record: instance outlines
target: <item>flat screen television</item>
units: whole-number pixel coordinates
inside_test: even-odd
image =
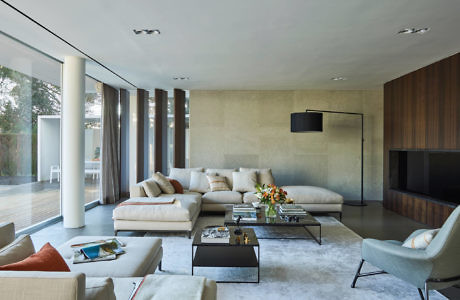
[[[460,151],[430,151],[390,150],[390,176],[389,180],[390,184],[390,188],[424,195],[442,201],[460,204]]]

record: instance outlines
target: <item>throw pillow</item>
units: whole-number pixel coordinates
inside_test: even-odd
[[[198,172],[202,172],[204,168],[171,168],[170,172],[168,177],[172,179],[179,181],[183,187],[184,188],[189,190],[190,186],[191,172],[195,171]]]
[[[227,185],[228,185],[229,189],[231,190],[233,186],[233,177],[232,173],[238,170],[234,169],[206,169],[205,173],[206,172],[208,174],[215,174],[215,175],[224,177]]]
[[[174,179],[168,178],[170,179],[168,179],[173,186],[175,190],[175,193],[178,194],[184,194],[184,190],[180,182]]]
[[[432,229],[434,230],[429,230],[425,231],[420,234],[405,241],[402,246],[405,247],[415,249],[426,249],[431,242],[439,231],[441,229]]]
[[[190,187],[190,191],[202,193],[206,193],[210,191],[210,188],[206,173],[193,171],[192,173],[191,171]],[[207,174],[210,175],[216,175],[214,174]]]
[[[226,182],[226,181],[225,177],[221,176],[209,175],[207,175],[208,182],[211,190],[212,192],[217,191],[230,191],[230,190]]]
[[[9,264],[17,262],[22,260],[26,258],[35,253],[35,249],[33,245],[32,241],[29,235],[21,235],[11,243],[0,249],[0,266]]]
[[[173,186],[169,181],[167,177],[166,177],[161,173],[159,172],[155,172],[152,177],[158,185],[164,194],[174,194],[175,191]]]
[[[37,253],[33,254],[25,259],[21,261],[14,263],[2,266],[0,266],[0,270],[19,271],[46,271],[67,272],[71,272],[65,261],[56,249],[47,242]]]
[[[243,172],[233,172],[233,191],[242,192],[256,192],[257,176],[255,171],[245,171]]]
[[[152,179],[148,180],[146,180],[141,183],[144,190],[148,198],[149,197],[156,197],[161,194],[162,191],[161,190],[157,183]]]
[[[262,185],[263,184],[267,185],[270,184],[275,184],[275,181],[270,168],[257,169],[255,168],[240,168],[240,171],[255,171],[257,174],[257,182]]]

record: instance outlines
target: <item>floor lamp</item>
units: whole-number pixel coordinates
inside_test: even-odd
[[[291,113],[291,132],[323,132],[323,113],[343,114],[360,116],[361,120],[361,199],[359,203],[355,203],[355,201],[349,202],[345,201],[345,205],[360,206],[367,206],[364,202],[363,195],[363,157],[364,137],[364,133],[363,129],[364,125],[364,117],[363,113],[346,112],[338,111],[316,110],[308,109],[304,112],[296,113]]]

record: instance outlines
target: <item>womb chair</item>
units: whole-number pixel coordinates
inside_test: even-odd
[[[361,277],[388,273],[416,286],[422,299],[429,299],[429,290],[436,290],[446,288],[454,285],[460,283],[460,205],[451,214],[435,237],[425,250],[402,247],[403,242],[395,241],[383,241],[372,239],[364,239],[362,246],[362,258],[351,286],[354,289],[357,279]],[[383,271],[364,273],[360,273],[362,267],[365,260]],[[425,228],[412,233],[408,239],[413,237],[427,230]],[[422,289],[426,290],[424,298]]]

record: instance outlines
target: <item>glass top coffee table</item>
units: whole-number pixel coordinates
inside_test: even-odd
[[[265,208],[261,207],[256,210],[257,220],[253,221],[245,221],[241,220],[239,223],[240,226],[268,226],[291,227],[300,227],[304,228],[309,237],[313,238],[321,246],[321,223],[308,212],[305,216],[301,216],[298,220],[289,221],[284,218],[280,217],[278,210],[276,217],[272,218],[265,217]],[[224,225],[229,226],[236,226],[236,220],[233,220],[233,205],[226,205]],[[259,235],[258,239],[305,239],[305,237],[260,237]],[[315,236],[309,229],[309,227],[317,227],[319,232],[318,236]]]

